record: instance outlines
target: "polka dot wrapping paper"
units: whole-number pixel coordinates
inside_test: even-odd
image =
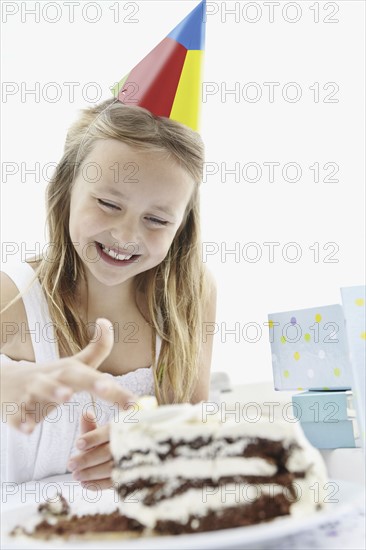
[[[341,306],[337,304],[287,312],[268,314],[269,336],[271,345],[274,382],[276,390],[333,390],[350,389],[352,385],[352,376],[344,314]]]

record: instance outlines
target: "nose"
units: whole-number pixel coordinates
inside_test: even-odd
[[[117,226],[116,224],[111,231],[111,235],[113,246],[118,247],[123,252],[130,254],[141,254],[141,241],[139,233],[138,225],[138,221],[133,219],[132,216],[125,215],[119,221]]]

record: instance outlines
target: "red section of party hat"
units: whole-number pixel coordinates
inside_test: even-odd
[[[130,72],[119,93],[118,100],[123,103],[129,105],[139,105],[159,116],[169,117],[172,107],[187,52],[185,47],[173,39],[166,37],[136,66]]]

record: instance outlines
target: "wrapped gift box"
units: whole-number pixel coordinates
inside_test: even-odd
[[[306,437],[313,446],[319,449],[353,448],[358,446],[356,437],[354,421],[339,421],[341,422],[331,424],[324,422],[302,422],[301,425]]]
[[[325,412],[318,412],[323,415],[317,423],[309,418],[320,404],[326,404],[319,393],[316,400],[309,393],[303,402],[303,417],[301,421],[310,440],[320,448],[350,447],[354,445],[354,440],[360,441],[365,449],[365,418],[366,360],[365,345],[366,341],[365,314],[366,286],[341,287],[343,307],[336,305],[270,314],[268,322],[272,354],[272,361],[275,390],[301,390],[306,389],[323,391],[327,403],[332,407],[329,397],[333,399],[333,405],[337,407],[338,422],[327,422]],[[347,393],[330,393],[329,390],[346,390],[353,389],[354,406],[357,413],[357,435],[355,431],[355,420],[344,414],[347,409]]]
[[[313,390],[350,389],[352,380],[345,322],[342,307],[338,304],[327,306],[269,314],[268,318],[269,332],[271,345],[274,380],[276,390],[299,390],[308,389]]]
[[[354,402],[357,414],[358,423],[360,428],[360,436],[365,449],[365,424],[366,412],[365,408],[366,372],[366,359],[365,355],[366,334],[365,321],[366,317],[365,312],[366,290],[366,286],[349,287],[341,288],[342,300],[344,313],[346,320],[346,326],[352,372],[352,385],[354,396]]]
[[[323,392],[306,392],[292,396],[294,416],[299,419],[305,435],[314,446],[320,449],[324,449],[347,448],[359,446],[358,430],[356,422],[356,416],[352,400],[352,392],[348,391],[325,391]]]
[[[321,422],[328,423],[337,423],[341,421],[347,421],[353,419],[355,415],[353,404],[353,397],[351,391],[329,391],[325,392],[315,391],[310,391],[297,394],[292,396],[293,407],[294,411],[294,416],[302,422],[312,422],[317,423]]]

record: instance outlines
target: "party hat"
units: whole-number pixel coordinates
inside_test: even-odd
[[[192,11],[144,58],[123,78],[112,88],[114,94],[121,103],[143,107],[156,115],[171,118],[196,130],[198,129],[199,114],[201,101],[201,76],[205,35],[205,25],[206,3],[204,0]]]

